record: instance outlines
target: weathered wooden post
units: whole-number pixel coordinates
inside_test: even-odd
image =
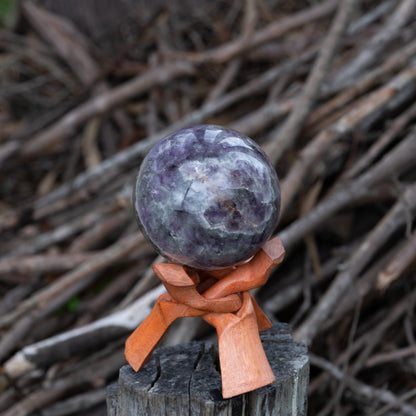
[[[118,383],[111,385],[108,389],[107,400],[108,416],[181,416],[185,415],[200,416],[301,416],[307,413],[307,390],[309,375],[309,363],[306,348],[293,343],[288,324],[279,323],[261,334],[263,347],[276,379],[274,383],[250,392],[224,400],[221,393],[221,379],[219,368],[217,347],[213,344],[198,342],[170,347],[164,347],[156,350],[147,364],[137,373],[128,365],[121,368]]]

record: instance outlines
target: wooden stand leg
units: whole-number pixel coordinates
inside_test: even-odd
[[[262,311],[254,297],[250,293],[250,297],[253,308],[256,315],[258,330],[261,332],[265,331],[271,328],[272,324],[268,318],[263,311]]]
[[[215,313],[206,315],[202,318],[217,328],[219,347],[219,355],[221,372],[223,397],[228,398],[251,391],[269,384],[275,381],[274,375],[261,344],[257,322],[257,318],[250,294],[247,292],[243,292],[243,307],[235,314],[225,314]]]
[[[125,356],[127,361],[135,371],[138,371],[147,361],[159,341],[170,325],[179,317],[192,316],[197,316],[205,313],[189,307],[185,305],[172,302],[168,294],[164,294],[159,297],[151,312],[142,323],[128,338],[125,345]]]

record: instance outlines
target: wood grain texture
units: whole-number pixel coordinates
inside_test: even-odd
[[[118,383],[110,386],[107,393],[108,416],[128,416],[132,415],[165,416],[184,415],[213,416],[225,415],[236,416],[296,416],[306,415],[307,405],[307,389],[309,377],[309,361],[305,348],[293,342],[289,325],[280,323],[261,334],[263,346],[276,378],[276,382],[246,394],[223,400],[221,393],[221,380],[217,348],[214,344],[199,342],[158,349],[144,368],[137,373],[129,366],[121,367]]]

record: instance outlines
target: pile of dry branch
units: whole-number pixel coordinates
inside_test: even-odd
[[[162,261],[140,235],[131,207],[132,185],[141,160],[150,147],[172,130],[199,123],[221,124],[243,132],[260,143],[274,162],[281,181],[283,207],[278,231],[288,253],[285,262],[257,294],[260,303],[273,319],[292,323],[296,340],[309,344],[311,361],[309,409],[310,415],[416,415],[416,280],[415,276],[416,238],[414,223],[416,215],[416,0],[299,0],[287,2],[274,0],[156,1],[77,0],[22,1],[16,27],[0,32],[0,364],[0,411],[3,416],[104,414],[105,386],[115,379],[123,363],[123,341],[147,314],[163,289],[149,267],[155,261]],[[166,344],[212,337],[212,330],[197,320],[183,320],[163,339]]]

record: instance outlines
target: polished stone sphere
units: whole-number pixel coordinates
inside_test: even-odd
[[[231,129],[213,125],[198,125],[174,132],[153,147],[143,161],[137,178],[134,195],[134,204],[140,228],[159,253],[171,261],[199,269],[212,270],[225,268],[246,260],[253,256],[269,238],[276,226],[280,207],[280,191],[276,172],[263,151],[253,140]]]

